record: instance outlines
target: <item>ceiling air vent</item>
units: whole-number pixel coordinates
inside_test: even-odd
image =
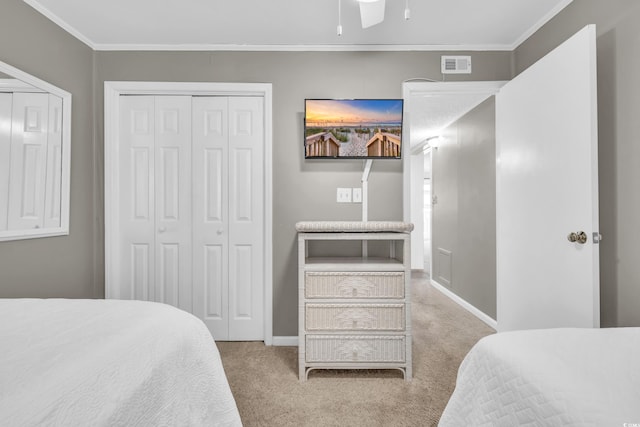
[[[441,56],[441,70],[442,74],[471,74],[471,56]]]

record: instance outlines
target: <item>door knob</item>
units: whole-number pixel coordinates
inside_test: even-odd
[[[159,227],[158,230],[159,233],[164,233],[166,231],[166,227]]]
[[[571,242],[576,242],[580,244],[585,244],[587,241],[587,236],[585,232],[584,231],[581,231],[577,232],[573,232],[569,234],[567,238]]]
[[[223,233],[223,231],[221,230],[217,230],[217,235],[222,235]]]

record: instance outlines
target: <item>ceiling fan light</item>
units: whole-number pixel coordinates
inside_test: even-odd
[[[385,7],[385,0],[377,0],[373,2],[359,0],[362,28],[367,28],[380,23],[384,21]]]

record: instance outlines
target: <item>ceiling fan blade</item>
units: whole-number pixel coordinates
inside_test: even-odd
[[[367,28],[380,23],[384,21],[385,7],[385,0],[367,1],[363,1],[359,1],[362,28]]]

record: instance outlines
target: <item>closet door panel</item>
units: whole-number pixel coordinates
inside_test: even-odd
[[[188,312],[192,312],[191,249],[191,124],[191,96],[157,96],[155,100],[155,177],[156,198],[155,202],[156,252],[156,300],[178,307]]]
[[[204,245],[203,250],[204,268],[202,286],[199,287],[205,297],[200,300],[195,300],[200,304],[205,319],[223,324],[227,312],[226,307],[226,295],[223,277],[224,271],[227,269],[223,267],[226,257],[224,254],[222,245]],[[226,329],[221,332],[223,336],[227,334]]]
[[[34,93],[14,93],[12,110],[11,141],[9,192],[8,229],[17,229],[40,228],[44,227],[44,218],[48,129],[49,99],[48,94]]]
[[[116,262],[122,286],[119,297],[125,299],[142,299],[172,304],[201,318],[217,340],[264,340],[264,267],[263,263],[264,197],[264,122],[263,99],[258,97],[178,96],[120,96],[120,143],[118,156],[121,164],[118,187],[120,191],[119,246],[121,255]]]
[[[193,155],[192,177],[193,209],[193,256],[194,314],[203,320],[217,340],[229,340],[229,330],[228,286],[229,278],[229,239],[228,216],[229,195],[228,166],[228,99],[224,97],[194,97],[192,101],[193,119],[192,151]]]
[[[44,215],[44,227],[59,227],[61,223],[61,189],[62,167],[62,98],[49,93],[48,136],[47,142],[46,171],[45,206]]]
[[[264,338],[263,323],[263,250],[263,205],[264,189],[263,185],[264,125],[263,99],[259,97],[229,97],[229,149],[230,155],[229,184],[230,192],[229,215],[230,275],[229,279],[230,335],[239,340],[260,340]]]
[[[150,286],[150,275],[152,271],[150,264],[151,258],[153,255],[153,248],[150,244],[142,243],[133,243],[129,245],[129,254],[130,258],[127,264],[130,276],[126,278],[129,286],[125,289],[129,291],[129,299],[142,300],[153,300],[153,290]]]
[[[150,96],[121,96],[120,101],[120,149],[119,153],[120,169],[119,189],[120,193],[120,228],[118,236],[121,257],[118,280],[121,281],[121,289],[120,298],[158,301],[155,289],[155,180],[153,179],[155,171],[155,99]]]
[[[255,307],[252,303],[255,298],[254,291],[252,284],[255,279],[253,276],[253,268],[246,268],[253,265],[253,247],[250,245],[234,245],[231,257],[231,263],[230,267],[233,272],[234,282],[234,286],[230,289],[231,299],[234,303],[232,313],[234,321],[250,321],[254,316],[254,312]]]

